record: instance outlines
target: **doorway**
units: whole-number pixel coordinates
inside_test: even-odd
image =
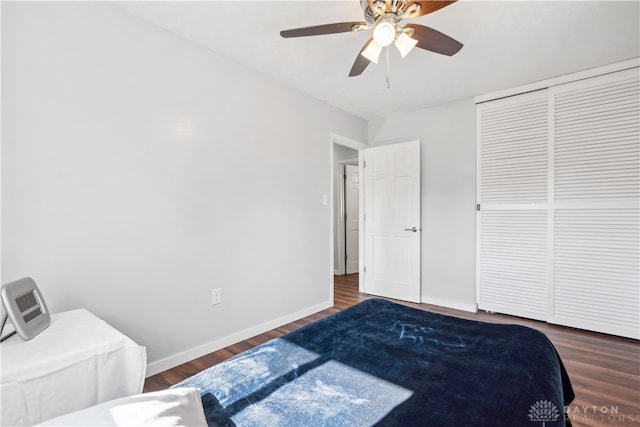
[[[343,262],[345,266],[345,274],[351,274],[358,273],[359,269],[359,234],[360,230],[359,223],[359,204],[360,182],[360,176],[357,163],[356,165],[348,163],[343,166],[343,179],[342,183],[344,207],[340,217],[344,231],[344,247],[343,258],[338,262]]]
[[[345,232],[347,228],[344,218],[344,211],[346,207],[344,195],[344,173],[346,164],[357,167],[359,181],[362,171],[362,162],[363,150],[368,146],[363,143],[331,133],[330,138],[330,152],[331,194],[330,199],[331,207],[330,211],[331,219],[331,272],[330,297],[333,302],[334,295],[334,286],[333,279],[334,275],[344,275],[347,271],[345,259],[346,248],[345,250],[346,241]],[[357,196],[357,222],[353,224],[359,231],[363,220],[362,215],[362,196],[360,191]],[[362,254],[362,238],[358,234],[356,242],[351,241],[357,248],[356,254]],[[351,268],[355,267],[358,274],[361,267],[360,262],[352,264]],[[359,278],[359,290],[362,291],[362,282]]]
[[[335,144],[333,151],[334,164],[333,187],[334,191],[333,210],[334,274],[338,275],[349,274],[349,270],[355,269],[352,273],[358,273],[358,239],[357,230],[359,230],[359,196],[357,190],[354,186],[359,186],[358,159],[358,150],[340,145]],[[350,184],[352,180],[357,180],[355,184]],[[355,243],[353,238],[355,233]]]
[[[359,292],[403,300],[421,302],[421,235],[420,144],[418,140],[373,147],[331,133],[330,146],[330,175],[331,179],[330,214],[330,263],[332,272],[330,282],[330,300],[335,301],[334,276],[346,274],[346,264],[340,256],[343,250],[345,226],[339,217],[344,199],[340,198],[341,167],[338,150],[344,153],[344,164],[348,163],[349,157],[357,152],[359,177],[358,206],[358,271],[357,278]],[[367,227],[364,226],[365,199],[367,206]]]

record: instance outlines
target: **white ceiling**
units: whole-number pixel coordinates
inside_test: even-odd
[[[386,88],[384,61],[370,65],[361,76],[349,78],[348,74],[358,52],[371,35],[370,31],[288,39],[280,38],[279,30],[329,23],[364,20],[359,0],[343,1],[273,1],[125,2],[118,5],[132,14],[182,36],[236,61],[259,71],[327,103],[368,120],[386,116],[395,112],[418,109],[491,92],[640,56],[640,1],[492,1],[462,0],[436,12],[410,21],[434,28],[463,43],[463,49],[452,58],[415,48],[404,60],[393,48],[390,65],[391,89]]]

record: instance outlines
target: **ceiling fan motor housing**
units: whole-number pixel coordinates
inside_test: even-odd
[[[376,21],[379,16],[380,16],[378,12],[371,9],[370,5],[368,0],[360,0],[361,6],[363,8],[365,21],[370,25],[374,25]]]
[[[388,2],[383,0],[359,0],[364,13],[365,20],[369,25],[373,25],[382,17],[391,14],[396,21],[408,18],[415,17],[420,14],[421,5],[413,0],[392,0]]]

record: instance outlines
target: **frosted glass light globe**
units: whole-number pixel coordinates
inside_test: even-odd
[[[383,47],[389,46],[393,42],[395,38],[396,33],[394,25],[387,21],[383,21],[378,24],[375,28],[373,33],[373,37],[376,42]]]

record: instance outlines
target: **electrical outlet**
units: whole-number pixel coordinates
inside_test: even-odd
[[[219,288],[215,289],[212,289],[212,303],[213,305],[220,304],[222,295],[221,294],[221,289]]]

